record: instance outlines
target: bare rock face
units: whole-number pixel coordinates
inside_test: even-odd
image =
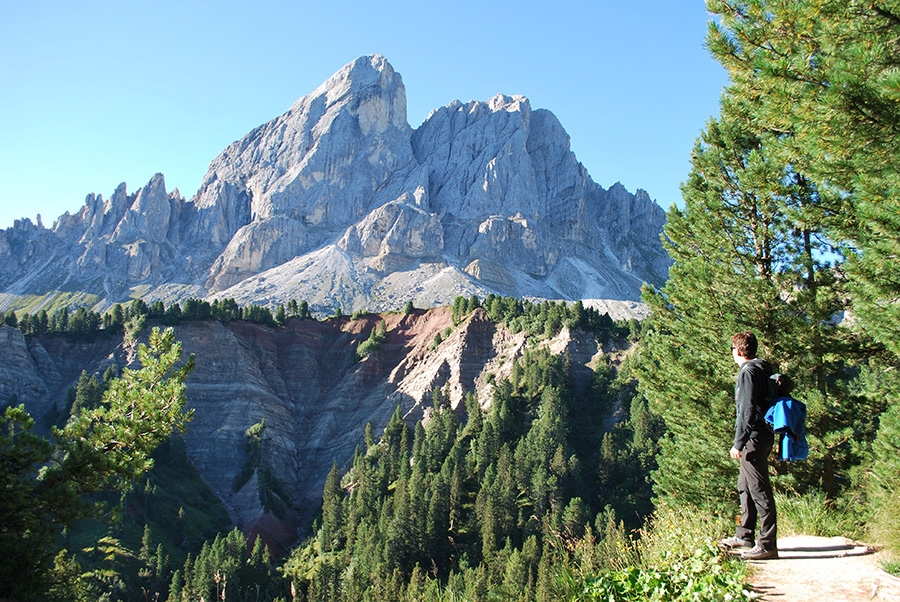
[[[36,224],[26,217],[16,221],[12,227],[0,232],[0,283],[6,292],[14,294],[19,293],[16,286],[18,279],[22,277],[25,268],[42,261],[53,254],[55,242],[52,235],[40,222]]]
[[[513,289],[516,285],[516,282],[502,263],[479,259],[475,259],[469,265],[464,268],[464,271],[480,282],[485,283],[485,285],[503,290]]]
[[[300,255],[309,239],[308,229],[301,222],[282,216],[277,216],[252,222],[239,229],[231,239],[223,252],[213,264],[207,286],[210,291],[223,290],[240,282],[249,276],[283,264]]]
[[[592,296],[617,299],[636,298],[642,281],[664,281],[668,262],[657,240],[665,218],[644,192],[630,196],[619,184],[608,192],[593,182],[570,150],[568,136],[552,113],[544,110],[533,111],[526,98],[498,95],[487,102],[453,103],[434,112],[412,137],[415,155],[430,166],[429,179],[432,206],[444,215],[446,249],[460,258],[472,276],[483,271],[481,262],[490,261],[485,284],[506,294],[529,294],[535,287],[526,277],[536,278],[548,284],[557,298],[576,299]],[[633,224],[632,216],[642,216]],[[519,286],[508,286],[513,279]]]
[[[19,220],[13,228],[0,232],[0,285],[10,297],[4,307],[16,307],[15,295],[51,296],[59,290],[105,300],[104,306],[114,300],[124,301],[136,286],[150,287],[164,284],[180,272],[184,259],[169,239],[173,211],[182,200],[176,191],[166,193],[164,177],[158,173],[145,187],[130,196],[123,183],[107,201],[100,195],[89,195],[80,211],[74,215],[67,213],[58,219],[51,231],[28,220]]]
[[[28,411],[37,419],[36,429],[40,432],[48,430],[50,422],[44,418],[55,419],[65,411],[66,390],[75,386],[83,369],[100,377],[109,365],[126,365],[126,356],[121,347],[121,340],[110,337],[102,336],[90,341],[67,337],[25,337],[20,330],[0,325],[0,406],[23,403]]]
[[[122,244],[127,244],[142,240],[151,243],[159,244],[167,241],[171,204],[166,191],[164,179],[161,174],[157,174],[145,187],[140,190],[118,223],[112,235],[112,241]]]
[[[639,300],[641,283],[665,280],[669,262],[659,240],[665,213],[642,191],[632,194],[618,184],[607,190],[594,183],[569,148],[569,136],[552,112],[533,109],[526,97],[498,95],[486,101],[454,102],[435,110],[416,131],[407,123],[405,87],[401,78],[383,56],[371,54],[352,61],[283,114],[251,131],[212,160],[197,193],[187,202],[177,191],[167,192],[161,173],[132,195],[123,184],[107,199],[91,194],[78,214],[61,216],[50,230],[27,219],[0,233],[0,310],[25,306],[20,296],[50,297],[59,289],[97,300],[97,310],[138,295],[148,300],[180,301],[188,297],[233,297],[239,302],[276,306],[291,299],[306,299],[317,312],[394,309],[411,299],[426,306],[449,304],[458,294],[525,296],[541,298]]]
[[[29,349],[25,338],[19,330],[5,325],[0,325],[0,394],[0,398],[7,404],[23,403],[27,400],[36,413],[43,415],[50,409],[51,401],[48,397],[48,387],[39,367],[52,368],[42,361],[44,355],[39,352],[34,357]],[[49,374],[51,379],[57,374]]]
[[[429,178],[432,191],[432,205],[436,211],[452,213],[456,219],[480,221],[488,215],[514,215],[535,216],[541,199],[526,147],[531,118],[530,104],[523,96],[509,97],[498,95],[486,102],[452,103],[433,112],[413,136],[413,148],[419,161],[429,165]]]
[[[469,248],[465,258],[474,260],[485,259],[500,265],[515,267],[525,273],[545,278],[559,261],[559,250],[554,236],[545,228],[537,226],[534,220],[525,219],[518,214],[512,217],[489,217],[479,224],[477,228],[478,235]]]
[[[362,57],[347,65],[312,93],[298,100],[287,113],[260,127],[227,148],[212,162],[194,203],[200,208],[226,204],[232,200],[221,195],[219,182],[226,182],[246,192],[252,221],[285,216],[304,224],[332,231],[343,228],[366,215],[375,191],[413,161],[409,142],[410,128],[407,122],[405,89],[399,76],[382,56]]]
[[[373,258],[369,265],[380,271],[393,271],[385,268],[390,258],[414,258],[439,257],[443,250],[443,229],[439,219],[435,214],[428,211],[424,189],[419,186],[414,195],[405,193],[397,199],[378,207],[357,224],[349,228],[338,242],[338,246],[349,254],[365,258]]]

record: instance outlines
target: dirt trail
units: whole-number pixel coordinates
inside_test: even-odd
[[[900,579],[885,572],[879,567],[880,555],[870,547],[845,538],[831,538],[804,536],[797,536],[779,539],[779,560],[751,561],[750,579],[751,589],[759,596],[758,600],[769,602],[805,602],[810,601],[837,602],[900,601]]]

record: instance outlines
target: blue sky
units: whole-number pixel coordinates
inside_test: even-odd
[[[0,228],[11,226],[15,218],[41,216],[47,228],[64,212],[77,213],[91,191],[108,197],[121,181],[133,193],[158,172],[165,174],[167,187],[190,199],[196,191],[210,161],[231,142],[283,112],[345,64],[364,54],[383,54],[404,79],[410,126],[418,127],[430,111],[454,100],[485,100],[498,93],[526,95],[534,108],[550,109],[568,132],[573,150],[596,182],[606,188],[619,181],[632,192],[641,187],[664,208],[680,200],[679,184],[688,177],[690,149],[709,117],[718,114],[718,100],[728,77],[703,46],[709,16],[701,0],[559,0],[552,2],[491,0],[436,2],[385,0],[210,2],[201,0],[26,2],[0,2]]]

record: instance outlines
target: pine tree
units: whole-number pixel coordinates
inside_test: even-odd
[[[341,548],[340,536],[343,526],[343,511],[342,502],[344,495],[340,483],[340,477],[336,461],[327,476],[323,494],[321,538],[323,551],[331,551]]]
[[[900,501],[900,460],[896,454],[900,446],[900,374],[895,370],[883,370],[881,362],[873,361],[863,369],[862,381],[864,393],[871,397],[887,398],[888,406],[879,417],[877,435],[872,445],[871,460],[861,478],[866,496],[866,507],[867,528],[872,538],[887,547],[895,559],[900,557],[900,525],[896,519],[896,510]]]
[[[151,556],[150,556],[152,544],[152,534],[150,526],[145,524],[144,527],[139,554],[139,558],[146,563],[149,563]]]
[[[654,312],[644,328],[644,351],[638,371],[639,384],[653,411],[665,419],[668,432],[661,445],[655,490],[658,497],[725,510],[732,507],[736,467],[727,454],[734,428],[733,376],[737,370],[728,351],[731,333],[752,330],[760,341],[760,355],[791,374],[808,397],[811,420],[810,436],[820,438],[822,487],[834,494],[835,472],[852,464],[845,441],[827,438],[860,417],[856,406],[839,419],[841,424],[829,424],[830,411],[840,401],[849,402],[846,392],[829,385],[842,367],[832,351],[843,348],[844,331],[830,320],[842,308],[840,284],[827,260],[830,243],[822,221],[821,192],[771,150],[781,143],[776,137],[758,132],[742,99],[724,95],[720,118],[709,122],[692,154],[693,169],[682,189],[686,206],[669,210],[665,244],[674,264],[662,289],[648,289],[643,296]]]
[[[71,410],[71,414],[75,415],[81,412],[93,409],[99,406],[102,399],[103,391],[104,390],[96,376],[89,375],[83,370],[76,385],[75,398]]]
[[[708,0],[707,7],[721,19],[711,26],[708,42],[712,52],[729,71],[735,92],[752,103],[753,117],[759,129],[779,136],[782,163],[791,165],[815,182],[818,189],[833,191],[827,203],[830,236],[847,244],[842,247],[847,259],[845,269],[855,315],[875,338],[900,356],[900,305],[893,301],[900,296],[900,172],[896,167],[900,162],[900,106],[897,102],[900,23],[900,9],[895,2],[872,3],[866,0],[758,0],[751,2]]]
[[[185,378],[193,367],[193,357],[181,365],[181,345],[174,340],[174,331],[154,329],[147,345],[141,344],[136,351],[142,367],[137,370],[126,369],[120,378],[112,381],[99,406],[79,413],[62,429],[54,428],[54,442],[33,434],[34,421],[21,406],[6,409],[0,427],[0,522],[0,555],[5,559],[0,565],[0,597],[29,599],[37,596],[46,584],[44,577],[55,554],[54,537],[60,528],[96,511],[92,497],[100,492],[123,492],[152,466],[151,453],[175,431],[182,431],[192,414],[183,412],[186,399]],[[50,463],[51,455],[59,460]]]
[[[577,484],[580,460],[574,456],[569,418],[572,407],[585,402],[570,389],[573,378],[564,359],[543,351],[526,353],[521,362],[519,384],[497,381],[492,405],[483,411],[474,395],[466,395],[467,422],[461,425],[440,387],[433,390],[434,411],[426,423],[418,422],[412,432],[404,423],[402,410],[398,407],[377,442],[370,426],[366,428],[364,452],[358,448],[351,471],[343,479],[351,494],[344,496],[335,470],[328,476],[319,534],[293,552],[283,570],[307,599],[352,601],[375,600],[487,600],[497,598],[514,600],[561,599],[555,583],[571,552],[569,547],[600,508],[594,505],[596,486]],[[345,513],[337,537],[324,537],[339,521],[330,518],[339,497]],[[343,542],[330,550],[326,540]],[[563,541],[555,534],[563,531],[570,539]],[[590,493],[578,498],[578,487]],[[593,471],[586,470],[586,480],[592,480]]]
[[[167,602],[181,602],[182,598],[182,593],[184,586],[184,581],[182,575],[181,569],[177,569],[172,576],[169,588],[169,592]]]
[[[897,436],[898,389],[893,376],[900,365],[900,240],[900,105],[897,101],[900,82],[896,66],[900,61],[900,6],[895,2],[869,2],[865,0],[758,0],[751,2],[708,0],[707,7],[718,16],[708,38],[709,48],[729,71],[734,92],[748,101],[756,127],[778,136],[781,162],[790,164],[826,193],[821,196],[823,223],[844,258],[840,273],[849,299],[848,313],[859,326],[859,337],[873,336],[889,353],[875,353],[861,365],[861,398],[848,405],[832,398],[819,405],[818,416],[812,416],[814,429],[829,430],[822,443],[828,451],[822,463],[804,463],[801,471],[826,474],[823,485],[830,494],[845,480],[841,465],[856,460],[843,450],[848,440],[855,440],[854,450],[865,450],[873,434],[866,424],[887,408],[878,419],[878,432],[866,469],[857,472],[857,482],[867,490],[871,530],[900,550],[900,532],[892,515],[898,502],[891,475],[896,475],[896,460],[881,445],[892,445]],[[845,346],[832,349],[838,355],[850,355]],[[827,370],[817,370],[819,382],[828,378]],[[840,380],[846,383],[855,374],[849,370]]]

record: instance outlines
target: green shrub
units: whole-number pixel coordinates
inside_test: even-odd
[[[613,538],[614,544],[610,546],[610,527],[605,528],[606,536],[599,544],[606,551],[608,565],[615,568],[585,579],[580,591],[572,596],[573,601],[609,600],[620,601],[688,601],[751,600],[751,594],[744,588],[745,566],[718,549],[716,541],[724,528],[724,522],[714,515],[683,507],[667,507],[664,503],[659,510],[638,533],[635,540],[624,541],[621,535]],[[616,558],[630,558],[634,563],[627,566],[617,566]]]
[[[356,355],[358,360],[366,357],[378,351],[386,338],[386,323],[382,321],[370,332],[370,336],[364,341],[360,343],[357,347]]]
[[[609,571],[587,581],[583,593],[577,600],[654,601],[687,601],[752,600],[752,595],[743,587],[744,577],[743,570],[732,562],[726,561],[714,543],[709,542],[696,549],[691,557],[664,569],[643,569],[633,566],[618,570]]]

